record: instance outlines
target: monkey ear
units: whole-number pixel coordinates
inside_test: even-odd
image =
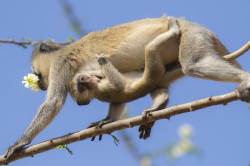
[[[62,47],[58,44],[54,43],[41,43],[39,47],[40,52],[45,53],[55,51],[61,48]]]

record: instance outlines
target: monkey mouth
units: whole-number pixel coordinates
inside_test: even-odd
[[[76,101],[78,105],[88,105],[90,102],[90,100],[78,100]]]

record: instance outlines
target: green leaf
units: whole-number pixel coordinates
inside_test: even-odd
[[[45,42],[41,39],[38,39],[38,42],[43,43],[41,42]]]
[[[23,40],[27,41],[31,41],[31,39],[27,37],[24,37]]]
[[[117,139],[117,137],[112,134],[110,134],[112,137],[114,141],[114,142],[118,148],[119,141],[121,140]]]
[[[73,41],[71,42],[76,41],[72,38],[74,37],[68,37],[67,40],[69,41]]]
[[[48,38],[47,40],[46,38],[46,42],[54,42],[56,40],[52,39]]]
[[[55,147],[60,150],[67,150],[69,154],[70,153],[72,155],[73,155],[73,151],[70,150],[67,146],[68,145],[59,145]]]
[[[40,44],[37,42],[31,42],[31,45],[34,46]]]

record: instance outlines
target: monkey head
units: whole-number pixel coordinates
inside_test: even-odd
[[[88,75],[80,73],[81,74],[76,74],[71,81],[69,87],[69,91],[71,95],[76,101],[78,105],[85,105],[89,104],[91,99],[94,98],[94,92],[97,86],[98,82],[100,82],[101,78],[99,78],[96,76]]]
[[[38,76],[39,79],[38,84],[40,89],[43,90],[47,90],[48,86],[48,81],[50,69],[51,64],[56,55],[56,54],[61,47],[63,47],[58,44],[54,43],[49,42],[51,43],[42,43],[38,45],[35,49],[32,54],[32,61],[31,59],[32,69],[33,73]]]

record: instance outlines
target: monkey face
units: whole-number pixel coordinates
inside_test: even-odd
[[[82,74],[79,74],[74,77],[70,83],[70,87],[69,90],[71,95],[76,101],[78,105],[85,105],[89,104],[91,99],[94,98],[94,91],[97,85],[97,84],[100,80],[100,79],[94,76],[90,76]]]
[[[61,47],[61,46],[55,43],[42,43],[33,51],[32,56],[32,69],[33,73],[39,77],[38,85],[41,90],[47,90],[48,86],[48,81],[51,63],[53,59],[54,59],[56,55],[54,55],[56,51],[58,51]]]

